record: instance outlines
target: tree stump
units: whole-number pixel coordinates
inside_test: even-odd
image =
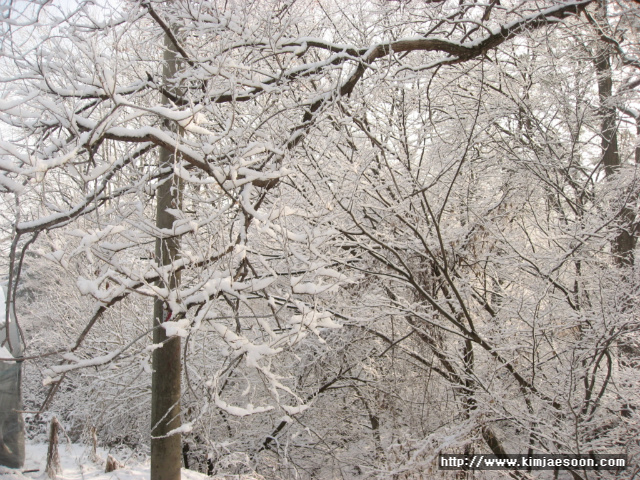
[[[116,470],[121,467],[120,466],[119,462],[111,455],[109,454],[107,457],[106,464],[105,473],[108,473]]]
[[[51,421],[48,450],[47,454],[46,475],[52,480],[56,478],[57,474],[61,473],[60,458],[58,449],[60,424],[55,416]]]

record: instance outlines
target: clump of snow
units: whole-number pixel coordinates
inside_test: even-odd
[[[168,337],[178,336],[179,337],[187,337],[189,333],[188,328],[189,330],[190,321],[187,319],[183,319],[178,321],[166,321],[161,325],[165,330]]]
[[[86,279],[80,276],[77,281],[77,286],[80,291],[82,295],[86,295],[96,293],[98,289],[97,285],[93,281]]]
[[[230,405],[226,402],[216,396],[215,400],[216,406],[230,414],[236,416],[241,417],[261,413],[267,412],[273,410],[273,406],[260,407],[256,407],[250,403],[246,404],[246,408]]]
[[[296,342],[307,336],[307,332],[312,332],[317,335],[320,342],[324,344],[324,340],[320,336],[321,329],[334,329],[341,328],[341,325],[333,321],[330,312],[319,312],[307,306],[301,302],[295,302],[302,315],[293,315],[288,322],[292,327],[289,333],[292,340]]]
[[[190,422],[186,422],[181,425],[181,426],[174,429],[173,429],[166,434],[167,437],[177,434],[183,434],[190,433],[193,429],[193,424]]]
[[[289,415],[294,415],[299,414],[303,412],[309,408],[309,406],[307,405],[291,406],[285,405],[281,405],[281,408]]]

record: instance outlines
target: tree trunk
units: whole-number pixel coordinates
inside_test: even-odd
[[[180,426],[181,362],[180,354],[181,350],[180,337],[167,338],[165,329],[161,327],[162,323],[170,319],[171,311],[166,309],[162,299],[156,298],[154,302],[154,325],[153,342],[163,346],[154,350],[153,354],[151,430],[151,480],[179,480],[181,475],[181,434],[166,435]],[[175,176],[171,176],[158,187],[156,194],[156,226],[161,229],[172,229],[174,216],[166,210],[172,208],[180,208],[182,186],[180,180]],[[177,237],[164,238],[159,236],[156,240],[155,255],[159,266],[171,264],[178,256],[179,241]],[[177,55],[174,46],[169,38],[165,35],[164,74],[165,81],[174,77],[177,70]],[[165,149],[160,149],[159,160],[161,168],[174,166],[174,155]],[[158,285],[172,290],[179,286],[179,274],[170,276],[168,284],[161,280]],[[167,128],[179,133],[175,125],[167,120]],[[164,97],[164,103],[169,104],[168,100]],[[171,86],[166,86],[171,91]]]
[[[621,160],[618,148],[617,127],[617,115],[616,106],[611,102],[612,92],[611,44],[603,37],[597,48],[595,63],[599,96],[599,110],[601,118],[601,145],[603,152],[602,162],[605,170],[606,177],[611,178],[621,164]],[[613,241],[612,248],[616,264],[622,266],[634,264],[634,251],[636,243],[636,238],[634,234],[635,216],[630,206],[624,205],[621,211],[622,227]],[[606,23],[606,11],[607,7],[606,0],[600,0],[598,11],[596,16],[603,29]]]

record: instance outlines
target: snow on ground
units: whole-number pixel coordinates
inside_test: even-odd
[[[90,460],[90,449],[85,445],[60,443],[59,453],[62,470],[57,476],[57,480],[138,480],[149,479],[149,461],[143,462],[134,459],[130,460],[116,458],[120,462],[126,461],[124,467],[109,473],[104,473],[107,452],[98,448],[98,456],[103,460],[97,463]],[[16,470],[0,466],[0,480],[44,480],[48,478],[45,473],[47,445],[43,444],[26,444],[26,457],[24,467]],[[211,480],[211,477],[193,471],[182,469],[182,480]]]

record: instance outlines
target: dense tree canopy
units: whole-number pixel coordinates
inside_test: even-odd
[[[0,183],[6,268],[19,319],[30,324],[26,353],[42,370],[47,390],[37,407],[57,409],[80,429],[97,426],[104,443],[126,442],[139,449],[149,444],[151,370],[166,376],[168,365],[157,360],[173,341],[182,370],[181,413],[174,412],[170,436],[182,436],[185,464],[212,473],[258,473],[268,478],[428,478],[437,474],[438,453],[626,453],[632,466],[640,457],[638,278],[634,258],[637,234],[640,113],[636,91],[640,83],[640,4],[630,1],[366,1],[163,1],[81,2],[70,7],[37,0],[2,7]],[[623,472],[598,472],[599,478],[631,478],[638,472],[631,466]],[[535,478],[535,472],[487,472],[508,477]],[[596,478],[593,471],[573,470],[572,478]]]

